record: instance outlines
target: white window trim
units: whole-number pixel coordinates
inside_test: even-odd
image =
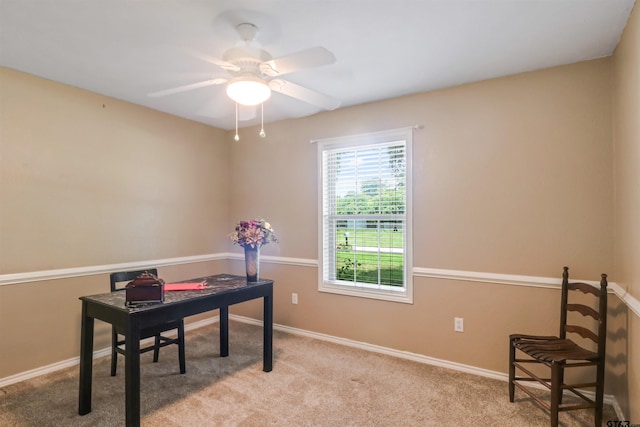
[[[413,259],[412,254],[413,250],[412,193],[412,157],[413,131],[417,126],[341,137],[314,140],[310,141],[317,144],[318,186],[318,291],[323,292],[388,301],[413,304]],[[394,140],[402,140],[406,142],[405,151],[406,197],[405,252],[404,289],[398,290],[392,287],[388,289],[369,289],[365,286],[343,286],[324,282],[323,272],[324,266],[323,229],[323,151],[330,149],[345,147],[352,147],[389,142]]]

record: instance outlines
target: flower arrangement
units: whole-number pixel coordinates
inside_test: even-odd
[[[248,221],[240,221],[236,226],[234,231],[229,236],[234,243],[244,247],[258,248],[271,242],[278,242],[273,229],[270,224],[263,219],[253,219]]]

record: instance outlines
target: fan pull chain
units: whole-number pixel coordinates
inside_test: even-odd
[[[264,130],[264,103],[261,103],[261,129],[259,133],[259,135],[261,138],[265,138],[266,136],[266,134]]]
[[[235,134],[234,139],[236,142],[240,140],[238,133],[238,105],[236,102],[235,107]]]

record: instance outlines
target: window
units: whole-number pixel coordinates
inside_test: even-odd
[[[319,290],[350,295],[404,302],[412,302],[411,269],[411,185],[411,128],[318,141],[320,181],[320,249]]]

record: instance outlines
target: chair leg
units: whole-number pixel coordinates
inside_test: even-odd
[[[153,361],[154,363],[158,362],[159,357],[160,343],[160,334],[157,334],[155,337],[154,352]]]
[[[597,368],[596,389],[596,398],[595,400],[596,404],[594,418],[594,425],[598,427],[602,424],[603,411],[604,389],[604,361],[600,360]]]
[[[515,384],[514,386],[515,370],[515,364],[514,366],[515,358],[515,348],[513,344],[513,340],[510,338],[509,343],[510,348],[509,349],[509,398],[510,402],[514,402]]]
[[[184,321],[182,320],[178,328],[178,341],[179,357],[180,373],[183,374],[186,372],[185,353],[185,348],[184,325]]]
[[[558,412],[562,391],[562,384],[560,381],[562,374],[562,366],[557,363],[552,363],[551,370],[551,386],[550,409],[551,427],[558,427]]]
[[[117,364],[117,350],[116,352],[117,344],[117,335],[116,331],[114,327],[112,327],[112,338],[111,359],[111,376],[116,376]]]
[[[558,382],[560,385],[558,400],[558,404],[561,405],[563,401],[564,393],[564,387],[563,389],[564,381],[564,369],[563,366],[560,370]]]

